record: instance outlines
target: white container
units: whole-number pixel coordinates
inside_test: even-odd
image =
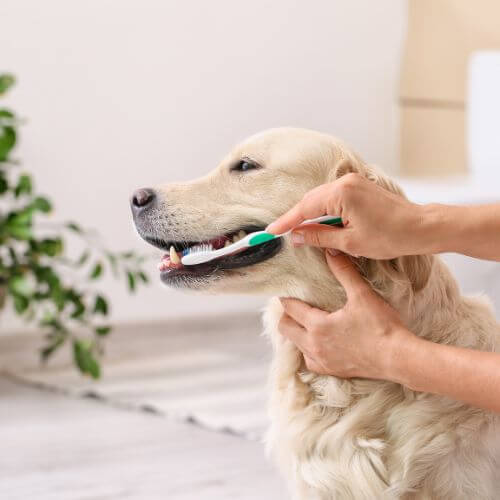
[[[479,181],[500,186],[500,51],[480,51],[473,54],[469,60],[468,103],[467,129],[469,168],[472,175]]]
[[[421,203],[434,202],[448,204],[475,204],[500,202],[500,51],[480,51],[470,57],[467,104],[467,128],[466,132],[468,153],[468,164],[469,174],[465,176],[449,177],[438,179],[397,179],[410,200]],[[500,315],[500,263],[484,261],[455,254],[447,254],[442,256],[456,276],[464,293],[468,294],[483,293],[489,296],[494,305],[498,315]]]

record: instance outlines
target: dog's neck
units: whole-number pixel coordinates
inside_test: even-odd
[[[398,311],[404,323],[411,331],[417,335],[437,341],[442,342],[446,341],[446,337],[437,338],[435,331],[445,332],[447,328],[440,328],[435,317],[430,317],[429,312],[438,309],[441,323],[446,323],[460,305],[462,301],[458,286],[447,267],[437,258],[433,264],[428,282],[424,288],[414,293],[411,283],[404,284],[389,281],[378,285],[377,290],[384,299]],[[345,291],[332,275],[323,257],[316,254],[313,258],[307,260],[307,265],[297,272],[290,272],[286,287],[286,294],[304,301],[314,306],[327,311],[334,311],[344,306],[347,301]]]

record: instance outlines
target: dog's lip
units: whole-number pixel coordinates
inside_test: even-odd
[[[216,260],[201,264],[190,266],[186,266],[174,267],[160,272],[160,276],[163,282],[169,284],[173,282],[177,279],[194,279],[207,277],[211,275],[216,276],[235,269],[249,267],[274,257],[281,250],[282,242],[280,237],[257,246],[250,247],[239,253],[222,257]]]
[[[266,226],[246,225],[247,226],[240,227],[228,232],[223,235],[215,235],[204,239],[203,242],[188,239],[184,240],[171,240],[163,239],[153,236],[140,234],[145,241],[159,249],[168,252],[172,246],[176,251],[180,253],[187,248],[207,241],[225,237],[227,235],[235,234],[242,230],[247,234],[258,231],[262,231]]]
[[[264,261],[274,256],[280,251],[282,244],[281,238],[278,238],[257,246],[250,247],[240,252],[225,256],[209,262],[201,264],[189,266],[182,265],[169,267],[160,271],[160,276],[163,281],[168,284],[172,283],[177,279],[190,279],[201,278],[222,273],[234,269],[247,267]],[[172,245],[177,251],[181,251],[189,246],[200,242],[176,241],[169,241],[151,237],[143,236],[146,241],[158,248],[168,251]],[[225,234],[237,233],[242,230],[248,233],[264,230],[265,225],[247,225]]]

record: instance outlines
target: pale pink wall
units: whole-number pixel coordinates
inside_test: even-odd
[[[369,160],[394,170],[397,160],[397,91],[400,51],[406,24],[406,1],[394,0],[326,0],[311,2],[295,0],[253,1],[91,0],[72,2],[65,0],[2,0],[0,7],[0,69],[15,72],[20,83],[7,102],[28,118],[18,155],[36,173],[39,188],[54,197],[60,218],[72,218],[99,229],[110,246],[144,249],[132,230],[128,208],[128,196],[135,187],[197,176],[211,169],[232,145],[249,134],[268,127],[286,125],[309,127],[333,133],[348,141]],[[171,290],[160,290],[158,284],[132,301],[116,283],[106,283],[107,292],[115,298],[115,317],[120,320],[156,318],[200,312],[254,308],[263,301],[244,298],[191,297]]]

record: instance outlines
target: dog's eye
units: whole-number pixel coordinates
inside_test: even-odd
[[[258,169],[259,167],[260,166],[248,159],[242,159],[234,165],[231,169],[231,171],[245,172],[254,169]]]

